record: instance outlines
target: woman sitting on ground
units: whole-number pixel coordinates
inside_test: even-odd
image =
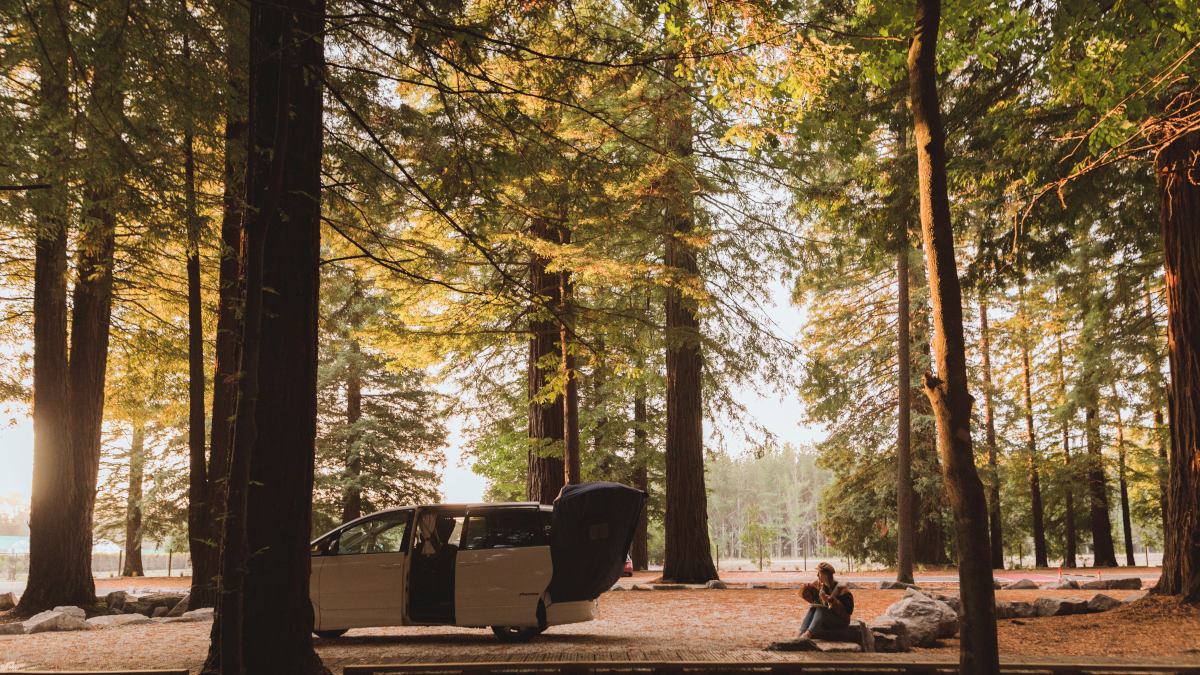
[[[839,637],[848,626],[854,606],[853,597],[845,583],[837,582],[834,577],[835,571],[832,565],[822,561],[817,568],[817,581],[803,588],[802,595],[811,605],[801,625],[800,639],[827,639]]]

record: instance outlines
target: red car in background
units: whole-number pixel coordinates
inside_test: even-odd
[[[628,577],[633,575],[633,566],[631,558],[627,555],[622,572],[622,576]]]

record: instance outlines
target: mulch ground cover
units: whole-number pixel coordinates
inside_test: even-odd
[[[523,645],[499,645],[489,631],[440,627],[415,627],[353,630],[340,640],[316,640],[318,651],[329,666],[419,660],[503,660],[593,658],[607,660],[630,659],[773,659],[805,657],[762,651],[770,642],[795,635],[804,605],[794,590],[688,590],[684,591],[624,591],[605,594],[601,599],[598,621],[550,628],[545,635]],[[1162,598],[1148,598],[1103,614],[999,621],[999,636],[1003,655],[1030,657],[1106,656],[1200,659],[1200,609]],[[73,668],[90,669],[191,667],[195,673],[207,649],[210,623],[141,625],[93,631],[0,637],[0,668]],[[904,594],[900,591],[856,590],[856,616],[870,620]],[[1090,597],[1090,591],[997,591],[998,599],[1031,601],[1045,595]],[[939,648],[918,650],[917,655],[954,655],[959,645],[952,639]],[[1128,597],[1130,591],[1105,591],[1116,598]]]

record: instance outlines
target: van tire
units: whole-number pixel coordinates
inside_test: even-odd
[[[338,629],[334,630],[319,630],[313,631],[317,636],[323,639],[335,639],[344,635],[348,629]]]
[[[517,643],[526,642],[541,633],[544,629],[537,627],[492,626],[491,629],[500,642],[509,643]]]

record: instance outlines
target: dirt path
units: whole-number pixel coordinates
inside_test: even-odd
[[[544,636],[524,645],[499,645],[488,631],[439,627],[424,627],[353,630],[341,639],[316,641],[323,660],[331,666],[419,659],[438,660],[484,660],[586,654],[602,659],[677,658],[803,658],[762,651],[769,642],[794,635],[802,606],[794,591],[776,590],[627,591],[605,594],[601,599],[598,621],[551,628]],[[1001,652],[1009,656],[1067,657],[1072,656],[1179,657],[1200,660],[1200,610],[1153,599],[1104,614],[1000,621]],[[198,667],[207,648],[210,623],[144,625],[96,631],[0,637],[0,668],[135,668]],[[902,595],[900,591],[856,590],[857,615],[870,620]],[[1091,597],[1087,591],[998,591],[1000,600],[1031,600],[1040,595]],[[944,646],[920,653],[953,655],[958,644],[950,640]],[[1113,597],[1126,597],[1130,592],[1108,591]]]

